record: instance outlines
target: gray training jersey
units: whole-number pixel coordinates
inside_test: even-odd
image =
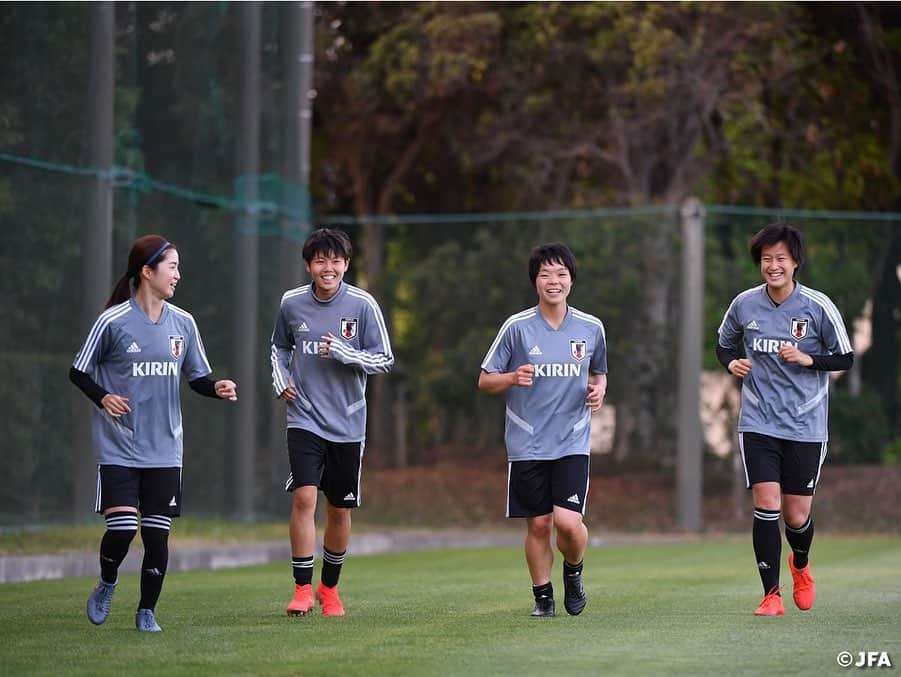
[[[783,303],[776,305],[767,293],[766,284],[742,292],[731,303],[718,330],[720,346],[737,351],[740,343],[753,366],[749,374],[743,381],[738,432],[753,432],[782,439],[805,442],[825,442],[828,438],[827,424],[829,380],[828,373],[781,360],[776,354],[784,343],[794,344],[803,352],[810,355],[847,354],[853,350],[843,321],[834,303],[824,294],[796,283],[794,291]]]
[[[575,454],[590,454],[590,410],[586,403],[589,374],[607,374],[606,343],[603,323],[597,318],[569,306],[565,319],[558,329],[553,329],[535,306],[508,318],[501,328],[480,367],[489,374],[510,372],[525,364],[533,364],[535,368],[532,385],[528,387],[512,386],[504,392],[506,406],[505,439],[509,461],[553,460]]]
[[[342,282],[336,294],[324,302],[313,294],[312,284],[284,292],[271,341],[271,359],[274,391],[278,397],[291,384],[298,394],[297,400],[287,402],[287,427],[304,429],[332,442],[356,442],[365,440],[366,420],[365,388],[368,374],[387,373],[394,362],[387,329],[379,306],[370,294],[354,286]],[[321,337],[330,333],[338,337],[331,345],[328,357],[323,359],[318,353]]]
[[[183,436],[179,389],[182,372],[190,381],[212,373],[195,321],[189,313],[165,302],[159,319],[155,324],[131,298],[104,311],[96,321],[73,364],[76,369],[88,374],[109,393],[128,398],[131,412],[115,419],[101,409],[95,409],[93,419],[96,460],[100,465],[118,465],[138,468],[182,466]]]

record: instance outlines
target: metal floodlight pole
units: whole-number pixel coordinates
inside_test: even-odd
[[[95,2],[90,4],[90,40],[89,61],[90,67],[87,97],[88,139],[88,161],[91,168],[98,170],[101,174],[92,178],[80,240],[81,256],[81,312],[80,325],[82,336],[86,336],[111,291],[112,272],[113,190],[111,175],[114,147],[114,91],[115,7],[113,2]],[[92,479],[95,467],[88,416],[80,415],[77,419],[77,446],[74,467],[73,517],[76,521],[79,515],[90,513],[94,483]]]
[[[700,417],[700,377],[702,366],[703,338],[704,244],[704,206],[698,198],[687,198],[681,209],[682,259],[680,336],[678,381],[677,464],[677,524],[684,530],[698,532],[703,528],[702,494],[703,490],[703,441]]]

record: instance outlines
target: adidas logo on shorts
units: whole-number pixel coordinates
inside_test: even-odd
[[[350,492],[345,496],[343,500],[347,501],[351,500],[355,500],[356,498],[353,492]]]
[[[577,494],[572,494],[567,500],[567,502],[572,503],[578,505],[581,503]]]

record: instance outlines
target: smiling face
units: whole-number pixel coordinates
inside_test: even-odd
[[[175,289],[180,279],[179,264],[179,256],[177,250],[173,247],[169,247],[160,257],[158,264],[153,267],[145,265],[142,270],[142,286],[146,284],[149,290],[157,297],[164,300],[174,297]]]
[[[772,245],[764,246],[761,250],[760,266],[761,274],[770,292],[783,297],[788,295],[794,289],[793,277],[798,265],[792,256],[787,245],[783,240]]]
[[[338,290],[349,265],[349,260],[332,252],[321,252],[313,255],[310,261],[305,262],[306,270],[310,275],[315,286],[315,293],[318,298],[326,300],[332,297]]]
[[[572,278],[568,269],[563,263],[552,261],[541,263],[535,280],[535,284],[539,299],[539,305],[549,308],[554,308],[565,303],[572,287]]]

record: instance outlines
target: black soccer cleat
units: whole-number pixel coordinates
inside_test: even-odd
[[[581,575],[581,571],[570,574],[565,574],[563,578],[564,584],[564,606],[567,613],[574,616],[580,614],[584,609],[587,603],[587,597],[582,584]]]
[[[532,617],[551,617],[555,616],[555,603],[553,598],[549,597],[542,597],[535,600],[535,606],[531,614]]]

